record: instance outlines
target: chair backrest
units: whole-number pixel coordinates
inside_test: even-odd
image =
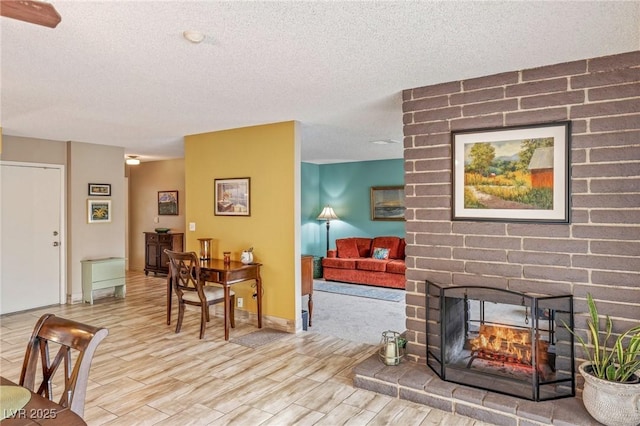
[[[56,385],[61,384],[62,394],[58,403],[83,417],[85,399],[90,367],[95,350],[99,344],[108,334],[108,329],[88,325],[56,316],[52,314],[45,314],[37,321],[27,347],[23,363],[19,384],[49,399],[54,401],[53,388],[54,376],[59,369],[60,364],[64,364],[64,381],[57,376]],[[36,371],[40,362],[42,375],[36,379]],[[57,346],[58,352],[51,360],[50,349],[54,350]]]
[[[201,301],[207,301],[200,280],[200,265],[199,260],[195,252],[178,252],[165,249],[164,251],[167,255],[170,261],[170,272],[172,279],[173,286],[179,298],[181,298],[185,292],[197,292]]]

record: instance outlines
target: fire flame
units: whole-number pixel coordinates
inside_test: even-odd
[[[532,361],[530,347],[531,349],[531,337],[528,331],[499,326],[485,325],[481,325],[478,336],[469,340],[472,351],[491,359],[502,359],[506,361],[515,362],[531,365]]]

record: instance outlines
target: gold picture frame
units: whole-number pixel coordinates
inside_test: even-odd
[[[370,199],[371,221],[405,221],[405,197],[404,186],[380,186],[370,188]]]

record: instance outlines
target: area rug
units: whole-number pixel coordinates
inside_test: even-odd
[[[382,288],[362,285],[314,280],[314,290],[347,295],[376,299],[395,302],[405,301],[405,291],[401,289]]]
[[[265,344],[273,342],[279,339],[288,335],[289,333],[277,330],[271,329],[262,329],[257,331],[246,334],[237,338],[231,339],[231,343],[233,343],[252,348],[256,348]]]

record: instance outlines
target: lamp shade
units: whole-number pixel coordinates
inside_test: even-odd
[[[317,220],[324,220],[328,221],[333,220],[337,220],[339,219],[335,213],[332,207],[331,207],[327,205],[327,206],[324,207],[322,211],[317,218]]]

